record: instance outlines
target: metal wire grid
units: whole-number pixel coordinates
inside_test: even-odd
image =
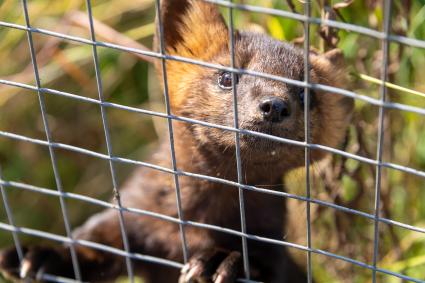
[[[95,69],[96,81],[99,99],[100,103],[104,101],[103,95],[103,91],[102,82],[99,65],[99,61],[97,53],[97,45],[92,45],[93,60]],[[112,156],[112,148],[106,111],[104,106],[100,104],[101,115],[107,149],[108,156]],[[117,184],[115,170],[115,166],[111,159],[109,163],[112,180],[113,188],[114,200],[119,208],[122,208],[120,197]],[[124,250],[129,254],[130,250],[128,239],[125,227],[123,213],[122,209],[119,209],[119,221]],[[91,6],[91,1],[87,0],[86,2],[89,22],[90,26],[90,32],[91,40],[95,42],[96,41],[94,27],[93,22],[93,18]],[[127,272],[131,283],[135,282],[134,281],[134,274],[131,259],[125,256]],[[27,0],[23,0],[24,4]],[[34,54],[33,50],[31,54]]]
[[[306,189],[306,199],[307,197],[306,206],[306,234],[307,246],[309,250],[307,252],[307,279],[308,283],[312,283],[312,255],[310,251],[312,247],[311,238],[311,209],[310,201],[311,193],[310,170],[310,165],[311,149],[307,147],[305,149],[305,169],[306,173],[305,177]],[[310,65],[309,58],[308,54],[310,54],[310,23],[306,21],[304,25],[304,81],[307,85],[310,80]],[[311,140],[310,131],[310,88],[305,87],[304,104],[304,124],[305,142],[309,144]],[[309,0],[304,3],[304,13],[307,18],[311,16],[311,4]]]
[[[380,106],[379,113],[377,151],[376,158],[378,161],[376,168],[375,195],[374,214],[375,214],[374,229],[374,240],[373,263],[372,279],[374,283],[376,282],[376,267],[378,258],[379,240],[379,222],[376,220],[379,219],[380,211],[381,180],[382,174],[382,166],[379,164],[382,162],[384,131],[384,108]],[[389,42],[387,38],[382,38],[382,53],[381,80],[384,82],[381,86],[380,91],[380,99],[383,103],[385,101],[387,89],[385,83],[387,81],[387,77],[389,54]],[[383,29],[385,34],[389,34],[391,18],[391,1],[384,1],[384,12]]]
[[[229,31],[230,51],[231,67],[235,68],[234,36],[233,8],[228,8],[229,14]],[[235,145],[236,147],[235,152],[237,171],[237,179],[239,184],[242,184],[243,180],[242,175],[242,163],[240,153],[240,134],[237,132],[235,132]],[[237,104],[236,73],[232,72],[232,92],[233,104],[234,128],[239,130],[238,108]],[[242,241],[243,268],[244,270],[245,278],[249,280],[250,278],[247,238],[245,237],[241,237]],[[241,228],[241,232],[246,235],[246,222],[245,215],[244,198],[244,194],[243,189],[239,186],[238,193],[240,210]],[[230,4],[234,0],[229,0]]]
[[[307,266],[308,282],[312,280],[312,272],[311,253],[318,254],[345,261],[372,271],[374,283],[377,272],[390,275],[413,282],[425,282],[425,281],[377,267],[379,241],[378,232],[380,222],[425,234],[425,229],[380,217],[379,211],[381,171],[383,167],[397,170],[425,178],[425,171],[393,163],[382,161],[383,117],[385,109],[395,109],[425,115],[425,109],[407,105],[385,101],[386,89],[385,84],[381,84],[380,99],[375,99],[346,90],[319,84],[310,83],[308,72],[306,71],[304,82],[243,69],[237,69],[234,64],[233,9],[269,14],[303,21],[305,34],[304,55],[309,53],[309,32],[310,24],[321,24],[362,34],[382,40],[383,57],[381,71],[381,79],[384,83],[387,77],[388,57],[388,47],[390,42],[396,42],[414,47],[425,48],[425,41],[406,37],[390,35],[390,22],[391,0],[384,0],[384,21],[383,32],[350,24],[310,17],[310,2],[306,1],[304,15],[274,9],[238,4],[221,0],[201,0],[229,8],[229,38],[231,49],[231,66],[227,67],[178,56],[165,55],[163,44],[162,26],[159,22],[161,47],[160,54],[96,40],[90,0],[87,0],[87,8],[90,25],[91,40],[63,34],[44,29],[33,28],[30,24],[26,0],[22,0],[26,26],[0,21],[0,26],[23,30],[27,33],[36,82],[36,86],[0,79],[1,84],[32,90],[38,95],[47,140],[36,139],[8,132],[0,131],[0,136],[16,140],[23,141],[48,147],[55,176],[57,191],[22,183],[5,180],[0,173],[0,187],[9,224],[0,222],[0,229],[12,232],[19,258],[23,259],[18,234],[21,233],[49,239],[70,245],[76,280],[45,274],[41,275],[44,280],[66,282],[79,282],[81,278],[74,246],[79,245],[105,251],[125,257],[129,279],[134,280],[131,259],[148,261],[181,269],[183,264],[165,259],[134,253],[129,250],[122,214],[128,212],[154,217],[179,224],[185,263],[189,255],[184,233],[184,226],[191,226],[223,232],[238,236],[242,238],[245,278],[240,282],[254,282],[249,279],[247,239],[265,242],[295,248],[307,252]],[[322,145],[311,143],[309,137],[309,123],[305,122],[305,134],[306,138],[304,142],[296,141],[247,130],[239,129],[236,114],[233,127],[222,126],[171,114],[169,103],[165,60],[174,60],[216,69],[229,71],[233,74],[246,74],[275,80],[305,88],[306,95],[305,112],[305,121],[309,121],[309,89],[322,90],[358,99],[379,107],[378,146],[376,159],[367,158]],[[160,58],[162,62],[166,108],[166,113],[145,110],[104,101],[97,52],[99,46]],[[243,133],[305,148],[306,173],[306,197],[245,185],[240,177],[240,158],[239,137]],[[316,199],[310,198],[310,174],[309,169],[311,149],[322,150],[376,166],[375,203],[374,215]],[[95,68],[99,99],[93,99],[42,87],[38,75],[38,69],[32,41],[33,32],[90,45],[93,49],[93,60]],[[235,134],[237,164],[238,164],[238,182],[178,170],[174,150],[172,120],[180,121],[229,131]],[[172,157],[172,169],[112,155],[112,151],[105,108],[115,108],[137,113],[166,118],[168,122]],[[311,203],[324,206],[370,219],[374,221],[374,249],[373,264],[369,264],[312,247],[311,243],[310,216],[309,208]],[[243,190],[249,190],[276,195],[306,202],[307,209],[307,246],[292,243],[280,240],[266,238],[246,233],[243,198]],[[85,149],[52,141],[47,121],[44,100],[45,95],[56,95],[100,106],[107,148],[107,155]],[[178,176],[187,176],[225,184],[238,188],[241,212],[242,232],[213,225],[185,220],[181,210]],[[142,166],[166,172],[174,175],[177,203],[179,213],[177,218],[145,210],[121,206],[113,165],[117,162]],[[109,161],[112,178],[115,204],[77,194],[63,192],[54,154],[56,148],[77,152]],[[72,239],[65,203],[65,198],[83,201],[119,211],[124,246],[124,250],[88,241]],[[23,227],[17,227],[14,223],[7,197],[8,188],[21,189],[59,197],[65,224],[67,237]],[[237,114],[237,90],[233,86],[234,109]],[[304,59],[306,70],[309,64],[307,55]],[[157,0],[157,13],[161,12]]]
[[[171,113],[169,97],[168,88],[167,72],[166,65],[166,59],[162,57],[161,62],[161,67],[163,76],[164,95],[166,110],[168,117]],[[173,126],[171,118],[167,118],[170,144],[170,148],[172,163],[172,167],[174,171],[177,171],[177,163],[175,154],[174,141]],[[165,56],[164,37],[163,27],[161,19],[160,1],[156,0],[156,7],[157,17],[159,28],[159,36],[160,54]],[[183,213],[181,205],[181,201],[179,181],[178,175],[174,174],[174,179],[176,194],[176,198],[178,213],[179,220],[183,221]],[[184,263],[187,263],[188,259],[188,249],[185,234],[183,222],[179,223],[181,241],[183,250],[183,255]]]

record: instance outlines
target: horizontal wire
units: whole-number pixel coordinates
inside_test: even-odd
[[[309,251],[313,253],[344,261],[367,269],[374,270],[373,266],[357,260],[322,250],[313,248],[311,249],[302,245],[296,244],[289,242],[248,234],[245,234],[239,231],[208,224],[189,221],[184,221],[184,225],[190,225],[196,227],[218,231],[249,239],[282,246],[289,247],[304,251]],[[75,239],[72,243],[79,245],[125,257],[137,260],[160,264],[180,269],[184,266],[181,263],[152,256],[137,254],[139,253],[128,253],[120,249],[86,240]],[[0,222],[0,229],[29,235],[64,243],[70,243],[72,240],[66,237],[51,233],[24,227],[19,227]],[[424,283],[425,281],[391,271],[381,268],[376,268],[377,271],[384,274],[390,275],[413,282]],[[243,281],[247,283],[251,281]]]
[[[307,17],[301,14],[276,9],[257,6],[233,3],[222,0],[202,0],[202,1],[211,3],[226,7],[243,11],[259,13],[282,17],[305,22],[309,22],[313,24],[328,26],[343,30],[350,31],[360,34],[379,39],[387,38],[389,41],[398,43],[418,48],[425,48],[425,41],[419,39],[397,35],[388,34],[367,27],[346,23],[340,22],[333,20],[323,19],[312,17]],[[45,29],[31,28],[31,32],[38,32],[48,34],[54,36],[68,39],[88,44],[93,44],[93,42],[88,39],[75,36],[66,35],[61,33],[50,31]],[[0,21],[0,26],[15,28],[16,29],[27,30],[27,27],[18,24]],[[156,52],[147,52],[147,54]]]
[[[366,102],[372,105],[380,107],[381,106],[392,109],[406,111],[416,113],[421,115],[425,115],[425,109],[400,103],[388,102],[383,102],[378,99],[363,95],[347,90],[322,84],[308,83],[283,77],[255,71],[228,67],[221,65],[184,57],[171,55],[163,55],[159,53],[139,49],[105,42],[98,41],[94,42],[80,37],[66,35],[44,29],[36,28],[28,28],[25,26],[0,21],[0,26],[8,27],[23,30],[30,30],[31,32],[43,34],[52,36],[80,43],[100,46],[127,52],[134,53],[161,59],[172,60],[180,62],[192,64],[214,69],[232,72],[233,73],[244,74],[277,81],[304,88],[306,87],[318,90],[330,92]]]
[[[78,200],[108,208],[119,210],[119,207],[111,203],[79,194],[66,192],[60,193],[50,189],[13,181],[8,181],[0,179],[0,185],[7,187],[13,187],[21,189],[54,196],[59,196],[61,195],[68,198]],[[315,204],[334,209],[357,216],[363,217],[374,221],[374,215],[364,212],[316,199],[309,199],[310,202]],[[134,208],[129,208],[123,207],[123,210],[141,215],[153,217],[178,224],[183,223],[188,223],[185,221],[181,221],[177,218],[154,212],[142,209]],[[307,201],[308,198],[288,193],[269,190],[246,185],[240,185],[243,189],[270,194],[286,198],[294,199],[300,201]],[[425,234],[425,228],[423,228],[380,217],[377,221],[390,225]],[[188,174],[185,172],[174,172],[177,174],[184,176],[190,176],[202,179],[208,179],[201,175],[193,176],[195,174]],[[226,185],[237,186],[237,183],[232,181],[222,180]]]
[[[396,35],[392,35],[369,28],[353,24],[345,23],[332,20],[310,17],[305,16],[305,15],[292,12],[265,7],[233,3],[222,0],[201,0],[203,1],[219,5],[224,7],[236,9],[243,11],[254,12],[282,17],[318,25],[328,26],[349,31],[379,39],[387,39],[390,41],[399,43],[419,48],[425,48],[425,41],[419,39]]]
[[[146,162],[134,160],[126,158],[112,156],[111,158],[108,155],[85,149],[61,143],[54,143],[50,143],[50,145],[55,148],[64,149],[94,157],[106,160],[110,159],[115,162],[117,162],[141,166],[167,173],[190,177],[201,179],[235,187],[239,187],[248,190],[269,194],[302,201],[307,201],[308,198],[284,192],[271,190],[248,185],[240,184],[236,182],[206,175],[188,172],[179,170],[177,171],[161,166]],[[353,209],[323,201],[316,199],[310,199],[309,201],[313,203],[335,209],[352,214],[362,216],[372,220],[375,219],[373,215]],[[0,131],[0,137],[4,137],[12,139],[45,146],[49,145],[49,143],[45,141],[11,133]],[[380,218],[379,220],[388,224],[395,225],[411,230],[423,233],[425,233],[425,228],[417,227],[384,218]]]
[[[37,274],[37,280],[39,280],[41,279],[47,282],[64,283],[82,283],[86,281],[77,280],[60,276],[55,275],[46,273],[42,273],[44,274]]]
[[[136,253],[129,253],[123,250],[106,245],[90,241],[79,239],[71,239],[67,237],[56,234],[51,233],[24,227],[14,226],[1,222],[0,223],[0,229],[12,232],[15,232],[25,234],[55,241],[67,244],[75,244],[83,246],[125,257],[128,257],[132,259],[155,263],[177,268],[182,268],[183,264],[174,261],[147,255],[143,255]]]
[[[56,95],[103,106],[138,113],[164,118],[169,118],[175,120],[204,126],[242,134],[254,136],[263,138],[278,142],[301,147],[307,147],[313,149],[321,150],[355,160],[361,162],[373,165],[378,165],[414,175],[425,178],[425,171],[423,171],[406,166],[387,162],[378,163],[376,160],[350,153],[331,147],[323,145],[288,139],[250,130],[241,129],[237,129],[233,127],[210,123],[194,119],[173,115],[168,115],[165,113],[142,109],[109,102],[102,102],[96,99],[81,96],[69,93],[46,88],[42,88],[38,91],[48,94]],[[0,84],[8,85],[22,88],[37,91],[37,88],[30,85],[4,80],[0,79]],[[78,149],[74,149],[75,152]]]

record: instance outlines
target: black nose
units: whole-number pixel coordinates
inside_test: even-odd
[[[268,98],[262,101],[259,105],[260,110],[263,114],[264,119],[267,121],[276,122],[280,122],[290,115],[290,111],[288,103],[281,99],[276,97],[271,97],[273,98]]]

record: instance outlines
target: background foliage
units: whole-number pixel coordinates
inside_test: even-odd
[[[69,42],[34,33],[34,39],[42,86],[87,97],[98,98],[90,46]],[[162,97],[151,65],[132,54],[104,48],[98,48],[105,96],[108,101],[141,108],[163,111]],[[375,177],[375,167],[338,157],[314,165],[313,197],[373,214]],[[373,247],[373,221],[313,205],[313,246],[368,263],[372,263]],[[312,45],[318,50],[323,51],[335,45],[343,50],[351,82],[347,88],[368,96],[378,98],[379,85],[363,75],[380,78],[380,40],[342,30],[337,32],[312,25]],[[48,116],[54,141],[106,153],[103,130],[98,106],[51,95],[46,96]],[[392,110],[385,113],[384,160],[425,171],[425,142],[424,119],[421,115]],[[382,181],[382,215],[387,218],[425,228],[425,180],[399,171],[384,169]],[[0,160],[4,179],[18,181],[52,189],[56,188],[47,147],[0,137]],[[425,280],[425,235],[380,223],[379,267]],[[108,109],[114,155],[142,160],[148,155],[164,128],[162,120],[114,109]],[[93,3],[94,17],[126,36],[150,47],[154,28],[154,0],[100,0]],[[56,150],[64,190],[107,200],[111,197],[111,179],[107,162],[91,157],[63,150]],[[0,85],[0,130],[40,139],[45,139],[36,92]],[[57,198],[9,188],[9,199],[17,225],[65,235],[64,226]],[[34,0],[29,2],[31,24],[36,27],[89,38],[85,19],[79,16],[86,11],[85,0]],[[25,31],[0,27],[0,78],[35,85]],[[381,1],[333,1],[321,0],[313,2],[313,15],[317,17],[330,17],[341,21],[381,30],[383,14]],[[389,79],[394,84],[424,93],[425,89],[422,68],[425,64],[424,50],[391,43],[390,50]],[[355,114],[344,150],[374,159],[376,151],[378,108],[357,100]],[[301,22],[262,14],[237,11],[236,26],[268,33],[281,40],[302,43],[303,28]],[[393,1],[392,33],[425,40],[425,0]],[[314,277],[317,282],[370,282],[371,272],[353,265],[314,254]],[[305,244],[305,210],[305,205],[290,201],[292,225],[288,230],[288,241]],[[100,207],[67,199],[72,227],[76,227]],[[20,1],[0,1],[0,21],[24,24]],[[425,95],[389,89],[388,100],[425,108]],[[295,11],[303,14],[302,5],[299,1],[247,0],[242,3]],[[288,189],[292,193],[304,194],[303,170],[297,170],[285,179]],[[118,177],[121,183],[134,167],[117,163]],[[12,244],[11,235],[2,231],[0,235],[0,248]],[[113,33],[105,32],[97,36],[103,41],[116,40]],[[402,282],[395,277],[380,275],[380,282]],[[4,209],[0,208],[0,221],[7,222]],[[301,263],[305,262],[305,254],[294,252]],[[22,236],[23,241],[39,241],[39,239]]]

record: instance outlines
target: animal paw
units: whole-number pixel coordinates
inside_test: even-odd
[[[43,247],[35,246],[37,247],[23,248],[23,259],[21,264],[16,250],[14,247],[5,249],[0,252],[0,272],[7,278],[13,280],[28,278],[35,279],[38,281],[42,281],[42,277],[44,273],[65,276],[73,276],[72,265],[66,259],[66,254],[62,253],[62,250],[56,249],[49,247]]]
[[[241,254],[236,251],[231,252],[215,249],[204,251],[194,255],[186,265],[182,268],[179,283],[233,283],[240,274],[242,261],[241,260]]]

